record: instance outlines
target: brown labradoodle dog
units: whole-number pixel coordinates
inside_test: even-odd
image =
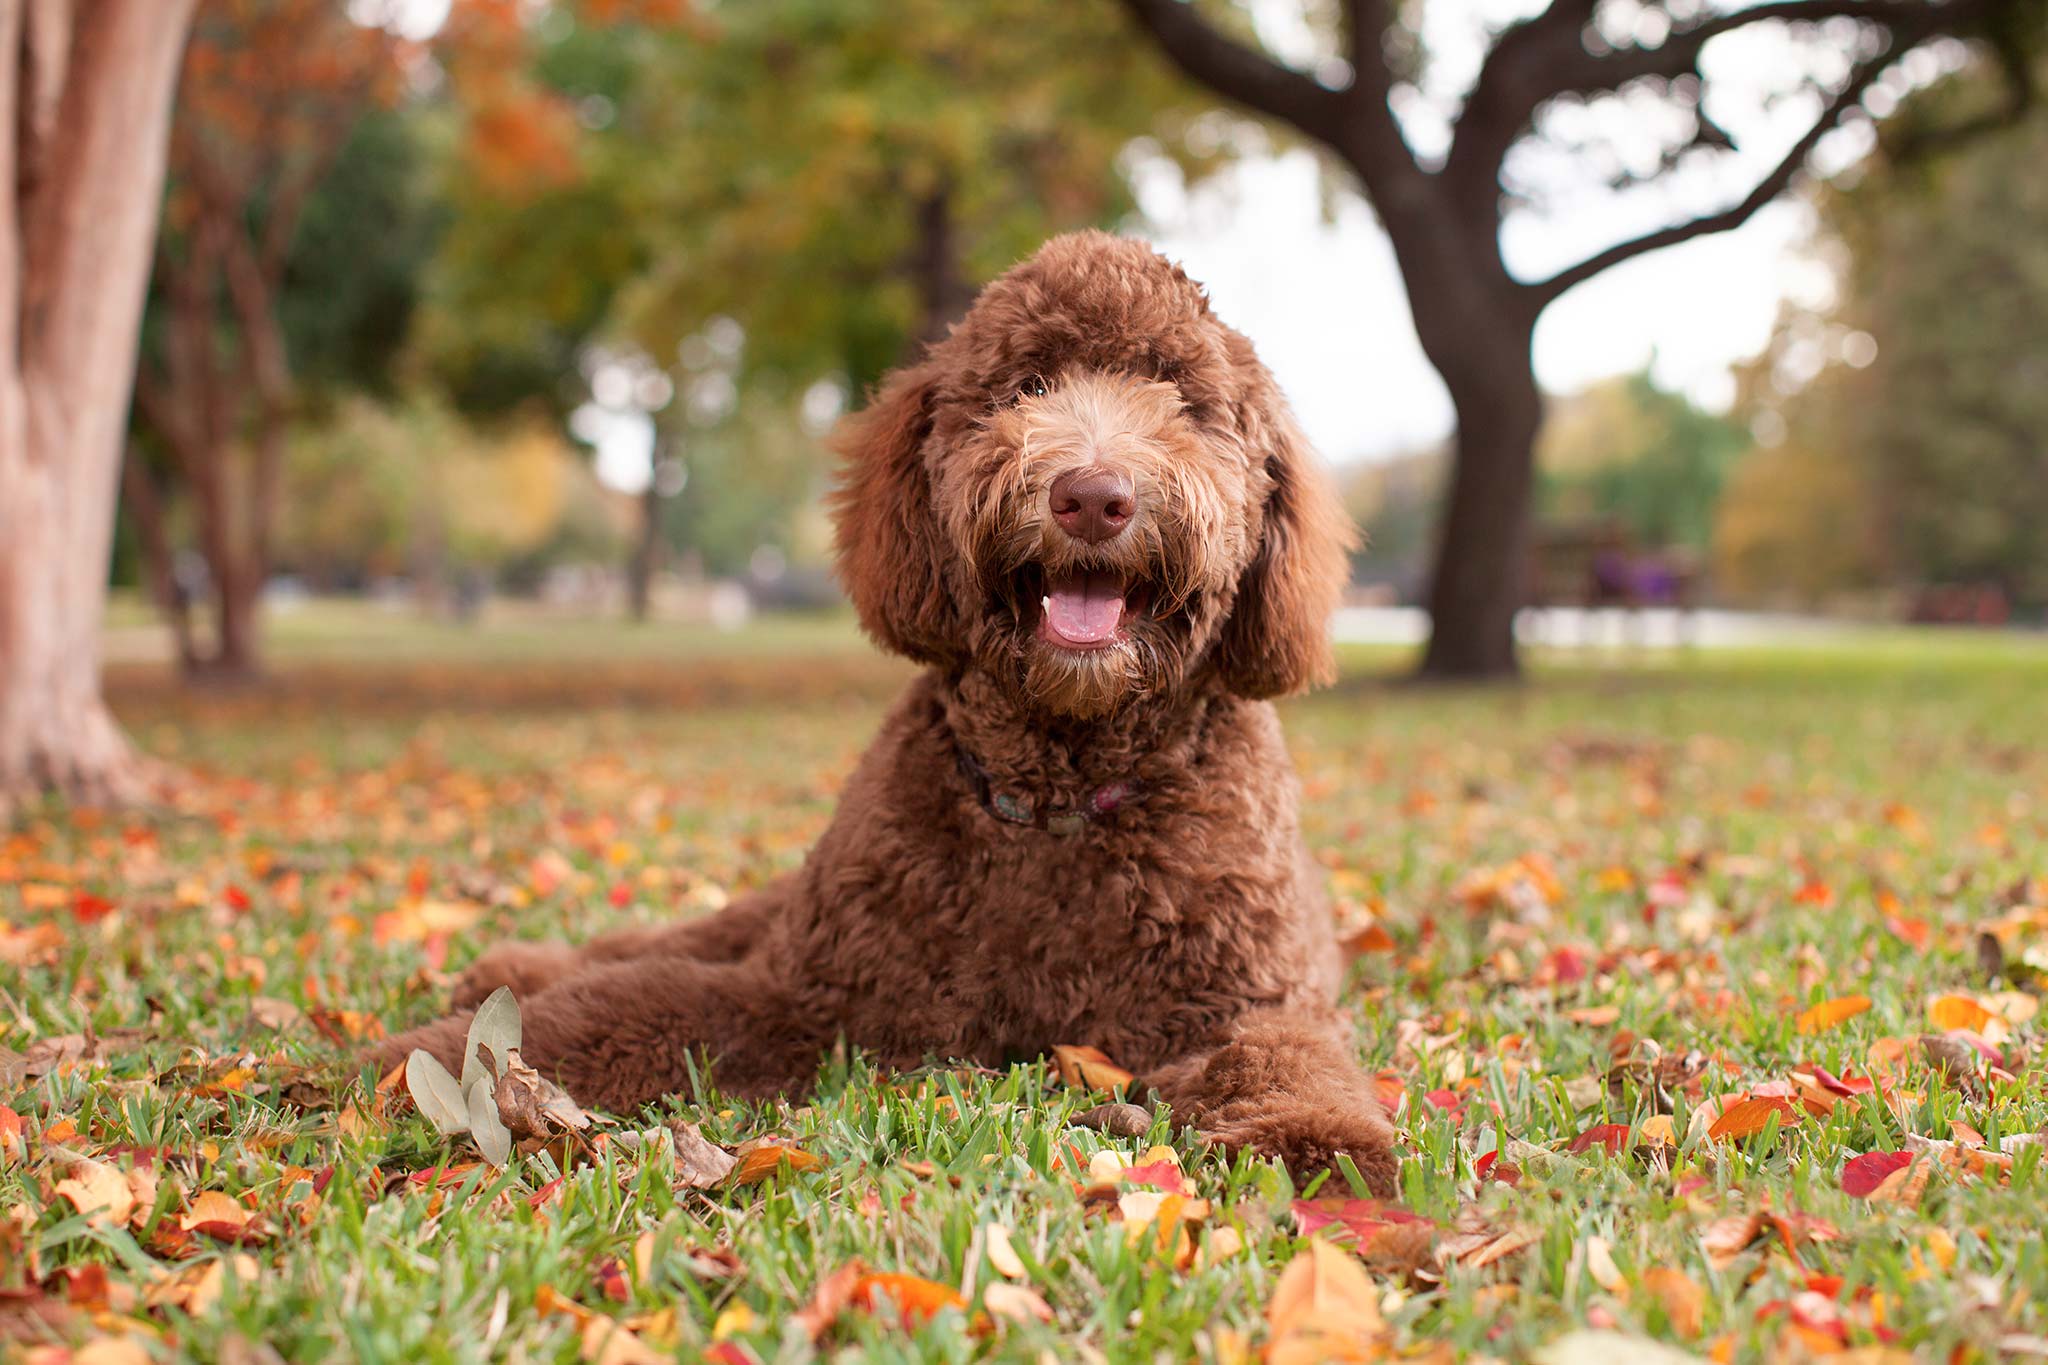
[[[584,946],[508,942],[481,957],[459,984],[458,1007],[508,983],[523,1000],[526,1057],[585,1103],[626,1110],[687,1086],[689,1058],[709,1053],[721,1088],[747,1098],[802,1092],[841,1036],[893,1069],[947,1057],[1000,1066],[1069,1042],[1096,1045],[1160,1094],[1178,1120],[1311,1173],[1347,1152],[1377,1193],[1394,1193],[1396,1157],[1389,1120],[1352,1056],[1328,908],[1297,828],[1297,785],[1270,699],[1328,675],[1327,621],[1344,577],[1350,532],[1270,374],[1183,273],[1140,243],[1091,232],[1055,240],[988,288],[950,336],[889,380],[837,438],[845,479],[836,501],[838,567],[866,630],[880,643],[927,666],[883,723],[803,869],[705,919],[608,935]],[[387,1060],[418,1046],[457,1066],[467,1016],[456,1015],[391,1041]]]

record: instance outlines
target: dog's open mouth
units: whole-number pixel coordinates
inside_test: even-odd
[[[1115,570],[1104,569],[1034,570],[1035,594],[1039,607],[1038,637],[1057,648],[1079,651],[1107,649],[1125,639],[1127,619],[1146,609],[1152,596],[1149,585]]]

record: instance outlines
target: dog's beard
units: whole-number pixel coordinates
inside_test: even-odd
[[[1173,695],[1183,675],[1183,652],[1172,622],[1146,617],[1128,620],[1117,641],[1105,647],[1086,650],[1067,649],[1044,640],[1030,624],[1013,627],[1013,658],[1020,691],[1034,707],[1082,720],[1100,719],[1128,706]]]

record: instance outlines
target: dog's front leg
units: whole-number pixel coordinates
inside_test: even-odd
[[[708,1054],[718,1089],[737,1098],[758,1099],[807,1090],[834,1028],[821,1005],[764,959],[721,963],[657,955],[589,967],[522,1002],[522,1060],[560,1083],[581,1104],[624,1112],[687,1087],[694,1061]],[[458,1074],[471,1011],[463,1011],[391,1039],[378,1050],[386,1066],[422,1047]]]
[[[1348,1155],[1375,1195],[1388,1199],[1398,1195],[1398,1159],[1392,1126],[1366,1075],[1353,1061],[1342,1030],[1331,1021],[1305,1014],[1275,1010],[1250,1013],[1231,1027],[1219,1045],[1163,1067],[1145,1077],[1170,1107],[1177,1123],[1190,1124],[1228,1146],[1280,1159],[1300,1179],[1335,1168],[1338,1155]]]
[[[781,903],[778,887],[771,886],[741,899],[710,915],[665,924],[619,929],[578,946],[555,940],[518,940],[501,942],[485,952],[463,972],[454,989],[451,1003],[456,1010],[472,1009],[500,987],[510,987],[522,1001],[590,967],[651,955],[727,963],[746,956],[764,940]]]

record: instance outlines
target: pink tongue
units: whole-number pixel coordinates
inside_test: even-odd
[[[1119,625],[1124,604],[1122,583],[1117,576],[1097,573],[1062,579],[1050,584],[1046,604],[1046,621],[1053,633],[1070,644],[1097,644],[1112,638]]]

